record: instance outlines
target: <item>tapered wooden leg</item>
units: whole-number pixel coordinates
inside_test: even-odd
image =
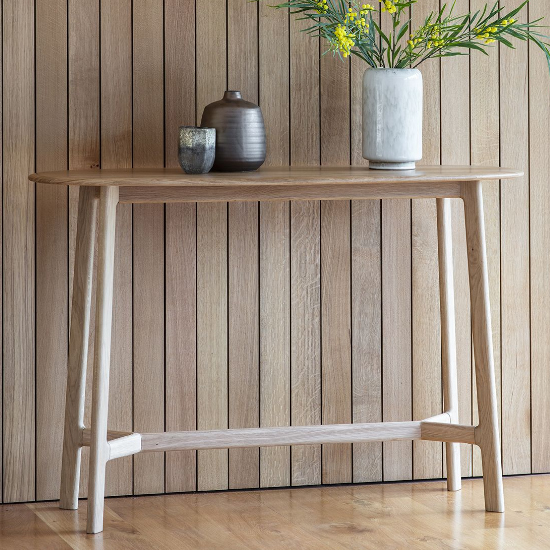
[[[97,295],[92,404],[92,415],[90,453],[89,488],[87,522],[87,533],[96,533],[103,530],[103,524],[105,469],[108,458],[107,427],[111,341],[113,291],[116,208],[118,201],[118,187],[105,187],[100,189],[98,239]]]
[[[482,190],[481,182],[469,182],[462,185],[462,196],[464,201],[470,287],[473,338],[479,418],[479,424],[476,430],[476,443],[481,447],[486,511],[504,512],[501,460],[493,354],[489,295],[487,259],[486,250]]]
[[[456,345],[455,314],[453,264],[451,209],[450,199],[441,199],[437,201],[438,252],[439,260],[439,275],[441,326],[442,356],[442,374],[445,410],[449,412],[452,423],[459,424],[458,405],[457,362]],[[446,443],[447,487],[449,491],[461,490],[460,447],[459,443]]]
[[[72,306],[66,394],[64,432],[60,495],[60,509],[78,509],[78,503],[81,449],[80,444],[81,430],[84,426],[83,422],[85,398],[86,370],[87,364],[94,249],[97,202],[97,189],[92,187],[82,187],[79,192],[79,199],[73,284]]]

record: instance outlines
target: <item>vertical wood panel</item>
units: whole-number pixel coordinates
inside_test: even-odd
[[[343,424],[351,422],[351,349],[350,258],[350,201],[323,201],[321,205],[321,316],[322,338],[322,416],[323,424]],[[345,483],[352,481],[352,451],[351,444],[323,445],[322,470],[323,483]]]
[[[241,90],[243,99],[256,103],[258,103],[258,4],[254,2],[248,2],[244,3],[240,0],[227,0],[227,45],[228,61],[227,72],[228,90]]]
[[[412,358],[411,343],[411,244],[410,236],[411,226],[410,200],[391,199],[382,201],[382,332],[383,380],[383,421],[401,421],[410,420],[412,412],[411,391],[412,382],[411,377]],[[412,479],[412,444],[408,442],[385,442],[383,446],[383,477],[385,481]]]
[[[93,0],[84,4],[69,0],[68,26],[69,52],[69,169],[97,169],[100,164],[100,98],[99,79],[100,75],[99,54],[99,1]],[[72,299],[72,277],[74,269],[74,255],[78,206],[78,189],[69,189],[69,304]],[[92,322],[89,347],[86,392],[87,397],[91,395],[94,336],[94,325]],[[86,496],[88,472],[88,449],[83,449],[81,466],[80,497]],[[84,422],[89,427],[91,418],[91,399],[86,402]],[[95,300],[92,300],[91,318],[94,318]]]
[[[168,204],[166,208],[166,409],[166,430],[171,432],[196,429],[196,204]],[[195,73],[195,0],[165,0],[165,163],[167,167],[178,167],[178,126],[195,124],[195,81],[188,76]],[[196,490],[196,451],[191,451],[166,453],[165,487],[167,492]]]
[[[134,430],[142,432],[164,431],[164,204],[156,205],[133,205],[133,225],[134,313],[133,317],[134,337]],[[164,162],[163,33],[163,0],[133,0],[133,158],[135,167],[163,166]],[[134,456],[134,494],[164,492],[164,454]]]
[[[197,211],[198,266],[197,271],[198,298],[197,307],[198,354],[197,372],[198,388],[197,399],[198,429],[228,427],[227,358],[227,204],[199,204]],[[196,0],[196,63],[197,123],[201,119],[203,110],[206,105],[221,98],[227,86],[227,54],[226,33],[227,13],[225,0]],[[228,485],[228,450],[198,451],[198,490],[226,489]]]
[[[34,118],[35,114],[34,95],[34,3],[30,0],[23,0],[16,2],[5,2],[3,8],[3,252],[3,315],[7,322],[3,323],[3,480],[4,502],[33,500],[35,496],[35,304],[35,257],[35,187],[28,182],[27,176],[34,167]]]
[[[126,168],[132,166],[132,17],[130,0],[101,0],[101,133],[101,168]],[[109,428],[114,430],[131,431],[133,427],[133,405],[132,386],[133,380],[132,341],[133,333],[132,318],[133,314],[132,291],[132,205],[117,206],[116,251],[114,279],[112,341],[109,410]],[[133,487],[133,461],[131,456],[108,462],[106,470],[106,494],[111,495],[131,494]]]
[[[259,269],[258,236],[258,202],[237,202],[229,204],[229,243],[228,247],[229,263],[229,315],[228,319],[229,355],[229,428],[259,427],[259,297],[258,289]],[[259,448],[229,450],[229,488],[257,487],[259,483]]]
[[[352,328],[353,422],[382,422],[382,337],[381,326],[382,312],[380,208],[380,201],[352,201],[351,233],[352,273],[351,289],[352,295]],[[353,482],[381,481],[382,477],[382,443],[362,443],[353,445]]]
[[[228,328],[227,315],[227,203],[202,203],[197,206],[197,407],[197,426],[199,430],[228,428],[228,376],[227,367],[228,355],[227,332]],[[226,489],[228,485],[228,450],[218,450],[198,451],[198,490]]]
[[[66,375],[68,335],[68,189],[56,189],[52,186],[37,185],[36,206],[36,409],[37,416],[36,437],[36,500],[58,499],[61,462],[61,447],[59,443],[63,437],[64,401],[64,380]],[[36,4],[36,86],[40,91],[36,99],[36,170],[53,170],[66,169],[68,164],[67,149],[68,138],[67,117],[67,0],[59,0],[46,6],[43,2]]]
[[[316,202],[296,202],[291,204],[291,337],[292,341],[291,372],[291,423],[295,425],[316,424],[321,423],[321,351],[320,302],[320,204]],[[320,123],[319,40],[300,31],[307,27],[307,22],[290,18],[290,72],[291,78],[290,105],[291,117],[290,158],[293,166],[316,165],[320,163]],[[291,454],[292,485],[321,484],[321,446],[292,446]]]
[[[321,283],[322,379],[322,423],[351,423],[351,368],[350,239],[350,201],[322,202],[321,211]],[[350,165],[350,69],[349,60],[342,61],[337,57],[328,55],[321,58],[321,163],[325,165]],[[351,444],[323,445],[322,465],[323,483],[352,482],[352,448]]]
[[[382,419],[381,309],[382,290],[381,283],[381,250],[380,221],[381,205],[380,201],[352,201],[351,207],[352,215],[352,350],[353,422],[376,422]],[[368,66],[361,60],[353,56],[351,60],[351,75],[350,79],[351,91],[351,164],[365,166],[369,163],[362,156],[362,86],[364,72]],[[377,481],[382,479],[382,443],[353,444],[353,482]]]
[[[290,272],[289,257],[289,202],[277,203],[265,202],[260,204],[260,426],[290,426]],[[260,486],[290,486],[290,447],[270,447],[260,449]]]
[[[495,47],[490,52],[489,56],[480,55],[472,56],[470,62],[471,81],[470,86],[471,104],[470,123],[471,141],[471,163],[478,165],[500,165],[499,136],[499,50]],[[498,181],[490,181],[483,184],[486,238],[493,336],[494,360],[498,407],[501,411],[501,327],[500,312],[501,280],[500,266],[501,262],[500,251],[500,186]],[[473,447],[473,475],[481,475],[481,454],[478,446]],[[477,424],[477,403],[475,385],[475,376],[472,376],[472,421]],[[463,236],[463,217],[462,207],[454,210],[461,215],[455,219],[455,231],[461,231],[460,236]],[[467,275],[464,273],[462,286],[464,293],[457,289],[457,301],[460,295],[467,296]],[[485,5],[483,0],[470,0],[471,8],[477,10]],[[462,254],[461,272],[467,272],[467,258]],[[460,160],[461,164],[467,157],[464,153]],[[460,416],[460,421],[469,420],[464,416]],[[468,360],[464,354],[463,361]]]
[[[550,224],[548,218],[550,207],[550,190],[548,186],[550,170],[550,100],[549,96],[550,82],[547,65],[538,48],[530,45],[529,72],[530,97],[530,165],[531,183],[530,187],[531,283],[531,363],[532,456],[532,473],[548,472],[550,468],[550,441],[548,428],[550,421],[550,400],[548,396],[550,389],[550,336],[549,332],[550,322],[550,256],[549,252],[550,236]],[[530,4],[530,20],[535,20],[540,17],[550,18],[550,5],[541,2]]]
[[[297,426],[304,425],[321,424],[321,356],[320,301],[320,201],[296,201],[291,204],[291,374],[291,424]],[[321,445],[313,446],[296,446],[292,448],[292,485],[321,484]]]
[[[258,325],[259,321],[258,284],[259,271],[258,248],[258,203],[230,203],[228,212],[229,224],[229,428],[257,427],[259,423],[259,344]],[[241,91],[243,99],[258,103],[258,3],[244,3],[240,0],[228,0],[228,45],[228,89]],[[259,482],[259,449],[229,449],[229,488],[257,487]]]
[[[501,143],[501,162],[504,167],[510,165],[525,171],[525,177],[512,183],[506,181],[501,188],[501,261],[502,383],[502,442],[504,475],[530,471],[530,335],[529,276],[529,157],[528,66],[527,45],[521,42],[514,51],[502,46],[500,54]],[[506,7],[511,9],[520,3],[516,0]]]
[[[418,420],[438,414],[442,411],[441,377],[441,349],[439,309],[437,227],[435,200],[416,200],[411,202],[412,231],[412,302],[413,419]],[[440,61],[434,58],[421,66],[424,88],[423,164],[441,164],[441,97],[440,83],[443,79],[440,69]],[[413,445],[413,478],[422,479],[442,476],[442,445],[437,443],[416,441]],[[431,12],[439,9],[439,0],[424,1],[413,9],[415,20],[412,27],[416,28]]]
[[[471,423],[472,399],[472,353],[468,270],[463,206],[460,200],[451,200],[455,299],[457,350],[458,380],[459,394],[458,413],[460,422]],[[444,59],[441,62],[441,163],[446,164],[470,164],[470,95],[469,74],[470,70],[468,57]],[[461,445],[461,471],[464,476],[472,476],[472,446]],[[469,4],[468,0],[458,0],[456,9],[458,14],[468,12]],[[479,75],[479,86],[487,86],[485,75]],[[471,57],[472,60],[486,56],[481,55]],[[481,125],[476,122],[476,127]]]
[[[262,110],[266,132],[266,144],[267,148],[266,165],[287,165],[289,161],[289,96],[290,92],[289,75],[289,33],[288,10],[274,10],[265,3],[259,2],[259,102]]]
[[[411,262],[411,200],[406,200],[382,201],[381,241],[382,251],[382,311],[383,409],[383,421],[402,421],[412,419],[412,285]],[[390,442],[383,444],[383,480],[412,479],[412,442]],[[382,13],[380,23],[385,32],[390,32],[391,20],[388,13]]]
[[[290,321],[289,260],[289,203],[261,203],[259,232],[260,252],[260,426],[290,425],[290,344],[289,325]],[[259,74],[260,105],[263,111],[267,138],[267,165],[287,165],[290,159],[289,118],[289,22],[287,10],[273,10],[261,2],[259,8],[260,65]],[[260,486],[290,486],[290,453],[287,447],[260,448]]]

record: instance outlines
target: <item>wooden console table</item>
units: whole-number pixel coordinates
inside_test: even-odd
[[[103,530],[105,469],[107,461],[141,452],[308,444],[422,439],[446,442],[448,490],[459,490],[461,485],[458,443],[477,444],[481,447],[486,511],[504,512],[500,450],[493,357],[481,179],[499,180],[522,176],[519,171],[482,167],[432,166],[409,171],[371,171],[365,168],[267,168],[256,172],[191,175],[169,169],[68,171],[34,174],[29,177],[35,183],[80,186],[66,397],[60,508],[77,509],[81,447],[90,446],[89,486],[87,532],[96,533]],[[107,431],[115,242],[116,208],[118,203],[155,203],[215,201],[381,199],[390,198],[437,198],[443,378],[445,413],[422,421],[362,424],[235,429],[144,434]],[[479,418],[479,426],[459,425],[457,405],[457,378],[450,214],[449,198],[461,198],[464,202]],[[90,429],[84,426],[85,383],[89,332],[96,216],[99,207],[96,321],[92,400],[92,421]]]

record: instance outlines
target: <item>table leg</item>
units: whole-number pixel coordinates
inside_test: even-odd
[[[438,241],[440,304],[442,355],[442,375],[444,398],[444,409],[450,413],[451,423],[459,424],[458,404],[457,360],[456,347],[455,312],[452,237],[451,210],[450,199],[437,198],[437,217]],[[449,491],[461,490],[460,443],[446,443],[447,487]]]
[[[92,400],[92,413],[87,527],[87,533],[96,533],[102,531],[103,524],[105,469],[109,453],[107,438],[107,427],[111,341],[115,241],[116,215],[116,208],[118,201],[118,187],[104,187],[100,189],[99,210],[97,286],[96,322]]]
[[[462,189],[462,197],[464,201],[471,301],[472,323],[479,418],[479,424],[476,430],[476,442],[481,448],[486,511],[504,512],[504,504],[496,392],[490,311],[487,261],[482,192],[481,181],[464,183]]]
[[[86,378],[92,284],[96,215],[97,209],[97,189],[92,187],[82,187],[79,192],[79,199],[73,283],[72,306],[66,394],[60,496],[60,509],[78,509],[78,501],[81,450],[80,443],[81,430],[84,426],[83,420],[84,414]]]

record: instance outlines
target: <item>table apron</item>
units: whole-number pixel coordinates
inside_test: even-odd
[[[154,186],[120,186],[119,203],[160,203],[185,202],[252,201],[311,200],[334,200],[412,198],[460,198],[462,185],[467,182],[454,181],[445,183],[424,183],[420,182],[372,184],[331,184],[309,185],[272,185],[268,184],[258,185],[250,184],[230,186]]]

